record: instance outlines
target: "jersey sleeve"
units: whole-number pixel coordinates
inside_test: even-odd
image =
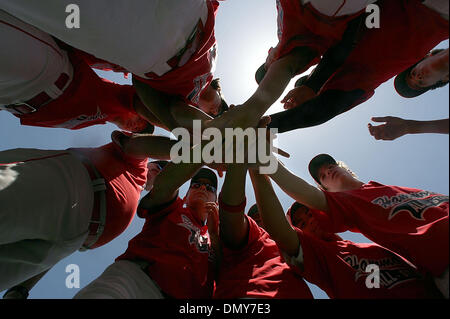
[[[329,229],[334,233],[338,233],[348,231],[359,232],[354,223],[351,217],[352,204],[352,197],[350,194],[343,192],[330,192],[324,191],[325,196],[327,201],[328,209],[327,214],[329,218]]]

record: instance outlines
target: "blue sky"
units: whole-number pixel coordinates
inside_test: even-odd
[[[423,189],[449,195],[449,135],[429,134],[404,136],[394,141],[377,141],[368,133],[367,124],[372,116],[396,116],[409,119],[424,120],[449,118],[449,92],[448,87],[430,92],[415,99],[404,99],[397,95],[390,80],[378,88],[372,99],[352,110],[320,126],[279,134],[279,146],[291,154],[291,159],[282,159],[289,169],[309,182],[313,182],[307,171],[307,165],[312,157],[320,153],[328,153],[345,162],[365,182],[372,180],[382,183]],[[229,0],[222,3],[217,17],[216,34],[219,46],[216,75],[221,79],[224,94],[229,104],[242,104],[255,90],[254,72],[264,62],[269,48],[277,44],[275,0]],[[80,289],[68,289],[65,284],[67,265],[76,264],[80,267],[81,288],[99,276],[114,259],[125,251],[128,241],[140,232],[144,221],[136,217],[125,232],[107,245],[95,250],[81,253],[77,252],[58,263],[31,291],[30,298],[72,298]],[[111,125],[100,125],[76,131],[21,126],[17,118],[6,112],[0,112],[0,150],[19,148],[63,149],[70,147],[96,147],[110,142],[110,133],[117,127]],[[109,72],[99,72],[102,76],[119,83],[130,83],[123,76]],[[278,196],[286,210],[294,202],[275,185]],[[247,209],[255,202],[252,188],[248,178],[247,183]],[[368,242],[362,235],[346,233],[341,237],[358,242]],[[311,286],[315,298],[328,298],[320,289]],[[282,110],[281,104],[277,102],[269,109],[268,115]],[[448,48],[448,40],[437,47]],[[185,194],[188,185],[184,185],[180,193]],[[286,92],[294,87],[294,78]],[[373,48],[381,53],[381,48]],[[158,129],[157,133],[166,134]]]

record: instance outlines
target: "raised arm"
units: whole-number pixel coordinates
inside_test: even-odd
[[[220,194],[219,201],[220,235],[221,241],[230,248],[239,248],[246,244],[248,229],[248,222],[244,214],[246,201],[245,188],[247,169],[246,165],[242,164],[230,164],[228,168],[223,186]]]
[[[440,134],[449,134],[449,119],[425,121],[407,120],[396,117],[386,116],[388,117],[373,117],[371,121],[378,122],[384,122],[386,123],[378,126],[372,126],[369,122],[368,126],[370,134],[377,140],[394,140],[404,135],[409,134],[437,133]]]
[[[280,249],[291,256],[297,256],[300,245],[300,241],[296,233],[286,219],[283,208],[280,203],[273,188],[269,178],[267,176],[261,175],[255,170],[250,170],[250,175],[255,193],[256,200],[259,212],[263,221],[264,227],[271,237],[277,244]]]
[[[137,112],[142,116],[149,120],[158,121],[156,125],[158,125],[169,130],[172,130],[178,127],[184,127],[192,130],[193,120],[201,120],[202,122],[206,120],[212,120],[212,117],[203,112],[199,109],[184,102],[180,98],[163,93],[156,90],[135,78],[133,78],[133,84],[140,99],[143,105],[137,104]],[[142,107],[144,104],[145,108]]]
[[[160,173],[156,176],[152,190],[140,201],[139,207],[147,210],[151,213],[152,209],[156,208],[169,202],[177,196],[179,188],[187,181],[192,178],[195,174],[203,165],[203,163],[195,163],[193,159],[193,155],[196,149],[203,146],[199,144],[191,148],[190,159],[188,162],[183,162],[176,164],[173,162],[169,162]]]
[[[112,140],[121,147],[125,154],[138,158],[145,158],[149,157],[155,159],[166,160],[170,160],[170,149],[179,141],[168,138],[169,137],[146,134],[135,134],[127,135],[119,131],[114,131],[111,135]]]
[[[277,169],[275,173],[270,175],[270,176],[279,186],[283,191],[296,201],[310,208],[326,212],[328,211],[328,206],[325,195],[320,189],[311,185],[302,179],[291,172],[279,161]]]
[[[281,133],[301,128],[305,128],[322,124],[328,121],[338,115],[348,110],[362,101],[366,98],[364,90],[354,90],[349,92],[338,90],[327,90],[316,97],[308,101],[297,107],[281,112],[270,115],[271,121],[268,128],[278,128],[278,132]]]

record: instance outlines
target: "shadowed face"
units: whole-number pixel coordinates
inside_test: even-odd
[[[449,82],[449,50],[447,49],[432,55],[428,56],[414,67],[409,74],[406,79],[407,82],[410,87],[420,89],[429,87],[435,84],[440,81],[445,82]]]
[[[217,116],[219,114],[222,102],[219,92],[210,85],[202,92],[202,93],[200,97],[198,105],[201,110],[209,115],[213,117]]]
[[[207,202],[216,202],[217,197],[215,188],[210,186],[211,182],[207,179],[198,179],[197,183],[193,183],[190,187],[186,195],[185,202],[188,207],[192,209],[199,214],[198,219],[202,221],[205,221],[207,217],[202,209]]]
[[[319,168],[318,175],[319,180],[321,185],[327,190],[331,192],[337,192],[345,190],[344,185],[349,181],[355,178],[345,169],[335,164],[324,164]]]
[[[304,232],[321,238],[324,236],[324,232],[319,226],[317,221],[314,217],[310,210],[306,206],[302,206],[297,209],[292,213],[291,211],[291,224],[296,227],[300,229]]]

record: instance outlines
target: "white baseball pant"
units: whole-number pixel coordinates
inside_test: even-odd
[[[0,38],[2,41],[2,48],[0,51],[0,105],[7,105],[26,101],[45,91],[52,98],[56,99],[63,93],[64,89],[60,90],[55,84],[56,81],[63,72],[70,76],[65,86],[66,88],[69,84],[73,75],[73,69],[66,52],[60,49],[51,36],[20,20],[10,15],[4,11],[0,10]]]
[[[94,194],[91,179],[86,169],[78,159],[64,151],[41,150],[31,149],[15,149],[0,152],[0,291],[10,288],[50,268],[63,258],[71,254],[80,248],[86,239],[93,208]],[[58,155],[64,153],[68,155]]]
[[[74,299],[165,299],[156,283],[143,271],[139,265],[131,261],[125,260],[119,260],[108,267],[98,278],[93,281],[74,296]]]
[[[1,9],[74,47],[89,53],[97,57],[116,64],[141,77],[145,77],[145,73],[152,72],[161,75],[169,71],[170,67],[166,62],[180,51],[185,46],[188,39],[200,19],[205,23],[208,15],[207,0],[94,0],[42,0],[38,1],[20,0],[0,0]],[[66,19],[71,20],[78,13],[67,9],[70,4],[77,4],[79,11],[80,28],[67,28]]]

